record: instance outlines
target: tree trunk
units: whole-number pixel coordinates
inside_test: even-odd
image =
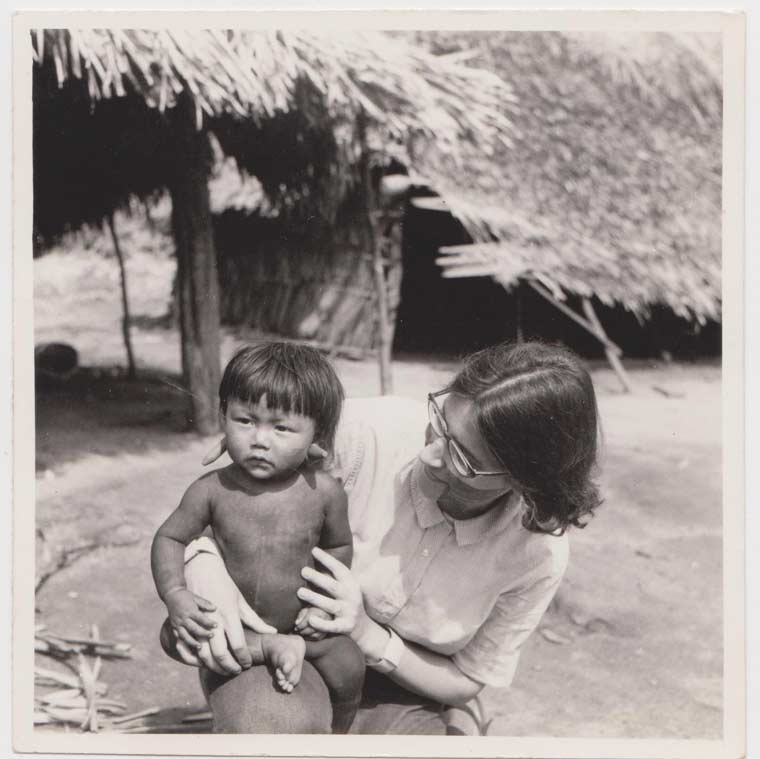
[[[122,301],[122,331],[127,357],[127,378],[132,381],[137,378],[136,368],[131,340],[131,331],[130,326],[131,320],[128,297],[126,268],[123,255],[115,229],[113,212],[108,216],[107,221],[118,262],[120,271],[120,277]]]
[[[218,431],[218,387],[220,379],[220,326],[219,289],[208,184],[212,158],[207,133],[196,128],[194,105],[188,96],[182,96],[173,114],[173,175],[170,190],[172,202],[172,223],[178,264],[177,279],[183,379],[189,393],[186,415],[188,424],[201,434],[212,434]]]

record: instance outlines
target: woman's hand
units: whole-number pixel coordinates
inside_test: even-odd
[[[297,595],[301,600],[326,613],[330,618],[323,618],[313,614],[308,621],[312,628],[321,632],[335,634],[346,634],[357,640],[368,622],[360,586],[348,567],[322,549],[315,547],[312,551],[314,558],[326,568],[326,574],[305,566],[301,573],[303,578],[327,594],[322,594],[305,587],[299,588]]]
[[[243,624],[258,633],[277,633],[276,629],[265,623],[247,603],[227,572],[221,557],[211,553],[201,552],[191,559],[185,567],[185,578],[189,590],[216,605],[216,611],[207,614],[217,625],[209,642],[203,642],[196,655],[186,645],[180,646],[178,641],[177,650],[181,658],[188,664],[202,665],[219,674],[233,675],[252,665],[252,659],[243,632]]]

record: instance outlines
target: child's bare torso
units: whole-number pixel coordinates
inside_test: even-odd
[[[223,556],[227,570],[246,600],[264,620],[273,625],[281,632],[289,632],[302,605],[295,592],[304,585],[300,570],[306,566],[315,566],[310,550],[319,544],[325,519],[326,499],[319,484],[323,473],[308,472],[297,476],[294,481],[278,489],[276,483],[264,483],[261,489],[242,485],[230,467],[219,470],[211,493],[212,529]]]

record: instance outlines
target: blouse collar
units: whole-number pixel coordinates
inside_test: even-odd
[[[461,546],[473,544],[505,530],[522,510],[522,499],[514,490],[507,493],[491,508],[479,516],[464,520],[450,519],[442,512],[435,499],[423,493],[422,478],[426,477],[422,464],[418,459],[413,466],[411,476],[411,488],[412,500],[420,527],[426,529],[442,522],[450,522],[454,529],[457,545]]]

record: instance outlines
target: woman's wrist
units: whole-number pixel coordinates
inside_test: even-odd
[[[367,660],[377,660],[382,658],[389,640],[389,633],[386,628],[373,620],[364,612],[357,622],[351,636]]]

